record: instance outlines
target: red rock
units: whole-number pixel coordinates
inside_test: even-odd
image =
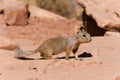
[[[5,20],[6,24],[11,25],[24,25],[28,24],[28,16],[27,18],[28,14],[29,10],[28,12],[29,5],[25,3],[13,0],[4,0],[4,12]]]
[[[47,10],[45,10],[41,8],[39,8],[35,6],[30,5],[29,9],[31,13],[31,17],[37,17],[45,19],[45,18],[50,19],[59,20],[57,19],[62,19],[67,20],[67,19],[61,16]]]
[[[101,32],[102,35],[106,32],[103,30],[101,29],[116,31],[120,31],[119,29],[120,29],[120,8],[119,10],[120,1],[118,0],[101,0],[103,1],[99,0],[91,0],[93,1],[89,0],[77,0],[79,4],[83,7],[85,12],[83,13],[87,14],[82,16],[85,16],[84,18],[86,18],[86,15],[87,17],[88,15],[90,19],[88,21],[88,18],[86,19],[83,19],[88,22],[87,25],[89,27],[94,30],[91,31],[90,29],[91,34],[93,32],[94,32],[93,36],[94,35],[96,34],[94,33]],[[93,29],[98,27],[100,27],[100,29],[96,31],[97,30]],[[92,25],[93,24],[92,23],[96,24],[97,25]],[[115,3],[115,5],[112,4]],[[92,24],[90,25],[88,24]],[[91,19],[93,20],[90,20]],[[96,27],[93,27],[94,26]],[[103,31],[103,34],[102,32]]]

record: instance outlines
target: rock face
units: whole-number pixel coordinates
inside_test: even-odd
[[[114,32],[106,31],[105,36],[109,36],[120,37],[120,33],[116,32]]]
[[[49,19],[57,19],[55,20],[59,19],[63,19],[65,20],[67,19],[54,13],[43,9],[41,8],[39,8],[35,6],[30,5],[29,8],[29,9],[31,13],[31,15],[29,16],[34,17],[38,17],[42,19],[46,18]]]
[[[104,34],[105,31],[106,30],[115,31],[119,31],[120,33],[120,8],[119,10],[120,1],[118,0],[102,0],[104,1],[98,0],[77,0],[77,1],[84,9],[83,16],[83,20],[87,25],[87,27],[92,28],[93,30],[91,31],[90,29],[89,31],[92,33],[92,35],[94,35],[98,32],[99,34],[96,35],[100,35]],[[96,28],[100,27],[99,31],[97,31],[95,31],[97,30],[92,27]],[[93,23],[97,25],[89,25],[92,23]],[[93,21],[90,21],[91,18]],[[91,32],[93,32],[96,32],[94,33],[93,33]],[[115,6],[114,4],[115,2]],[[103,30],[104,28],[105,30]]]
[[[79,11],[79,14],[81,10],[82,10],[80,6],[77,4],[76,0],[36,0],[37,4],[37,6],[41,8],[46,9],[60,15],[68,18],[71,18],[79,16],[78,13]]]
[[[24,25],[28,24],[28,20],[29,14],[30,14],[28,10],[29,6],[28,4],[22,2],[11,0],[4,0],[4,10],[5,20],[6,24],[11,25]]]

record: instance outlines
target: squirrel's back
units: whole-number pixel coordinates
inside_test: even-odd
[[[42,57],[46,59],[51,59],[53,54],[54,55],[55,55],[65,51],[66,53],[66,59],[68,58],[71,52],[73,52],[75,55],[76,60],[78,57],[76,53],[80,44],[83,43],[89,42],[91,41],[91,37],[89,33],[87,33],[85,29],[82,27],[79,29],[78,30],[78,31],[76,35],[68,37],[60,37],[50,38],[45,41],[36,49],[32,51],[23,51],[20,49],[19,49],[16,51],[15,52],[17,58],[21,57],[25,57],[25,56],[33,54],[37,52],[40,52]]]
[[[53,53],[53,55],[58,54],[56,53],[60,53],[64,51],[68,48],[69,48],[73,45],[75,44],[76,40],[74,37],[55,37],[57,38],[52,38],[48,39],[41,44],[39,48],[38,46],[38,50],[37,48],[38,52],[43,53],[47,53],[48,51]]]

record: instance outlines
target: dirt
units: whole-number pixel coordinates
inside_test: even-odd
[[[118,75],[119,77],[120,72],[119,67],[120,64],[119,59],[120,61],[119,55],[120,57],[119,50],[120,46],[119,46],[118,42],[120,42],[120,38],[114,37],[93,37],[92,42],[90,43],[83,44],[79,47],[78,54],[79,55],[85,52],[90,54],[93,56],[87,56],[87,55],[83,57],[79,56],[82,60],[75,60],[73,55],[72,53],[69,60],[66,60],[65,57],[65,53],[62,53],[58,55],[54,56],[55,58],[59,57],[58,59],[46,60],[41,59],[41,58],[38,53],[31,56],[28,56],[27,59],[22,59],[24,60],[19,59],[15,59],[13,56],[13,51],[1,50],[0,51],[0,61],[1,65],[0,70],[0,80],[41,80],[62,80],[60,79],[69,80],[67,79],[71,80],[75,79],[76,80],[82,79],[83,80],[115,80]],[[23,40],[21,44],[23,43],[27,43],[27,44],[24,44],[20,47],[24,50],[30,50],[34,49],[39,46],[38,45],[34,46],[32,45],[33,41],[30,42],[28,46],[28,43],[29,40]],[[113,42],[114,41],[116,42]]]
[[[41,58],[39,53],[29,56],[25,59],[18,59],[14,58],[14,52],[8,50],[0,49],[0,80],[113,80],[117,80],[120,75],[120,71],[119,67],[120,63],[120,50],[119,52],[120,47],[119,42],[120,44],[120,37],[118,36],[103,36],[99,37],[92,37],[92,41],[89,43],[81,44],[77,53],[79,56],[80,60],[75,60],[73,54],[71,53],[69,61],[65,59],[65,53],[62,53],[53,57],[57,58],[58,59],[45,60],[41,59]],[[30,18],[29,25],[25,26],[6,26],[4,22],[3,15],[0,15],[0,36],[4,36],[11,39],[20,45],[21,49],[26,50],[32,50],[38,47],[42,42],[48,38],[52,37],[63,36],[70,36],[75,34],[76,30],[81,24],[81,22],[75,20],[57,19],[56,19],[33,17]]]

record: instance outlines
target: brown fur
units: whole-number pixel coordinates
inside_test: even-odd
[[[45,59],[51,59],[53,55],[54,55],[58,54],[62,52],[66,52],[66,59],[68,59],[71,52],[73,52],[74,56],[75,54],[75,59],[78,59],[78,57],[76,53],[78,49],[80,44],[83,43],[90,42],[91,40],[91,36],[86,32],[84,28],[80,28],[77,33],[78,34],[73,36],[67,37],[60,37],[52,38],[48,39],[41,44],[38,48],[32,51],[23,51],[20,49],[16,49],[15,52],[15,56],[16,58],[25,57],[27,56],[38,52],[41,53],[41,57],[43,57]]]

